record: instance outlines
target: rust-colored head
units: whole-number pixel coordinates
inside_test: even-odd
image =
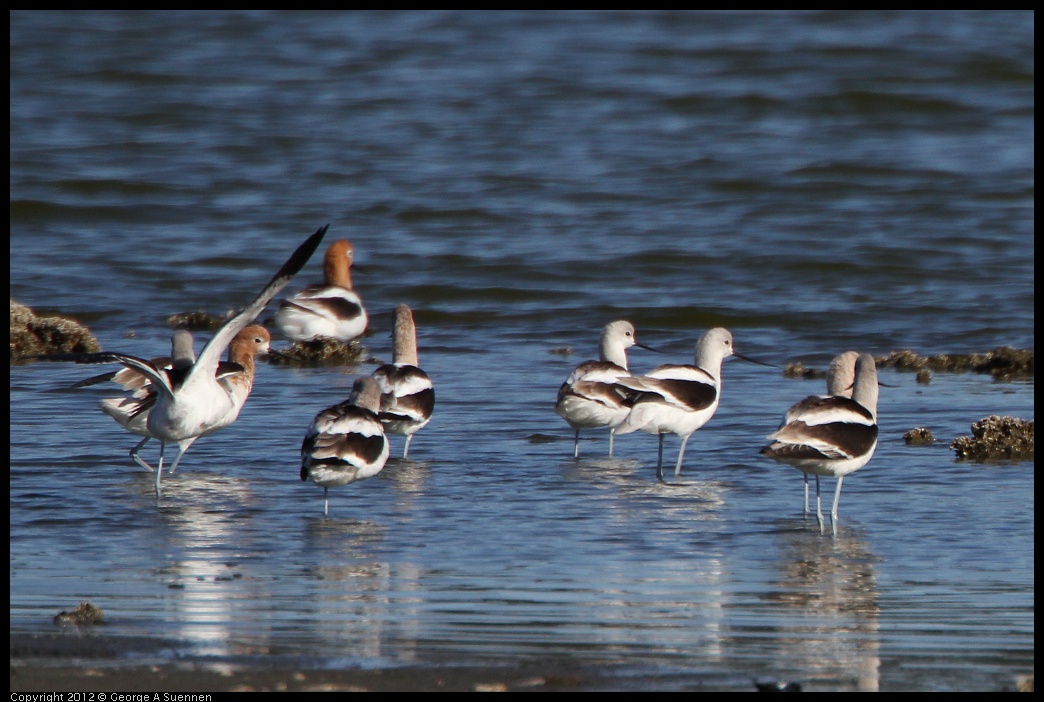
[[[265,327],[258,325],[250,325],[239,332],[230,344],[228,357],[230,361],[238,363],[246,368],[253,367],[255,356],[268,354],[271,337],[270,333]]]
[[[349,289],[352,289],[350,269],[354,259],[354,252],[351,243],[345,239],[332,242],[329,246],[324,257],[324,280],[327,285],[335,285]]]

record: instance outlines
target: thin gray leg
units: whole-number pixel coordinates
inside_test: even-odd
[[[150,472],[154,472],[155,469],[139,456],[139,452],[150,439],[152,437],[145,437],[130,451],[130,455],[135,462]]]
[[[161,441],[161,446],[160,455],[156,471],[156,477],[155,488],[157,501],[161,496],[161,480],[163,463],[164,459],[165,443]]]
[[[685,450],[687,442],[691,435],[691,434],[682,438],[681,444],[675,470],[675,476],[679,476],[681,473],[682,464]]]
[[[821,530],[824,523],[824,518],[821,509],[820,481],[820,477],[816,475],[816,492],[817,514],[817,520]]]
[[[182,457],[190,445],[193,443],[194,439],[185,444],[179,444],[179,449],[174,461],[171,465],[170,474],[173,474]]]
[[[843,480],[843,476],[839,476],[837,482],[831,515],[832,523],[836,524],[838,517],[838,509]]]
[[[659,440],[658,458],[657,469],[657,478],[662,482],[664,482],[662,467],[663,448],[664,434],[658,434]]]

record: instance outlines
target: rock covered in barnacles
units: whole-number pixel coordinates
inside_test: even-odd
[[[991,415],[971,425],[973,436],[959,436],[950,444],[960,460],[987,461],[1015,460],[1034,460],[1034,420],[1028,421],[1008,416]]]
[[[922,356],[911,350],[894,351],[887,355],[875,359],[879,368],[892,367],[903,370],[946,372],[959,372],[972,371],[991,375],[998,380],[1008,380],[1018,377],[1032,377],[1034,373],[1034,349],[1016,349],[1005,345],[985,353],[957,354],[943,354],[932,356]]]
[[[294,342],[290,347],[270,353],[270,363],[277,365],[314,366],[354,365],[362,361],[365,351],[364,347],[355,340],[345,342],[327,337],[319,337],[310,340]]]
[[[38,317],[30,308],[11,299],[10,332],[10,357],[12,361],[28,356],[43,354],[96,352],[101,350],[100,344],[87,328],[75,320],[57,316],[49,317]]]

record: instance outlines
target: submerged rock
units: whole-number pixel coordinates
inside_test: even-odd
[[[756,690],[760,692],[801,692],[802,688],[801,683],[793,681],[760,681],[754,678],[753,683]]]
[[[535,433],[526,437],[526,439],[529,443],[536,444],[541,444],[557,442],[559,438],[551,435],[540,433]]]
[[[101,350],[100,344],[85,326],[74,320],[62,317],[37,317],[29,307],[11,300],[10,347],[11,361],[40,354],[97,352]]]
[[[224,316],[214,315],[204,311],[195,311],[176,314],[169,316],[165,322],[173,329],[185,329],[191,331],[215,331],[235,315],[235,311],[229,311]]]
[[[796,362],[786,364],[784,368],[784,377],[790,378],[819,379],[826,377],[826,372],[805,366],[800,360]]]
[[[1003,346],[985,353],[959,354],[944,354],[932,356],[922,356],[911,350],[894,351],[887,355],[875,359],[879,368],[886,367],[916,371],[957,372],[972,371],[992,375],[997,379],[1005,380],[1017,377],[1032,377],[1034,373],[1034,349],[1015,349],[1011,347]]]
[[[89,601],[84,601],[73,611],[63,611],[54,617],[54,623],[64,625],[90,625],[103,623],[103,613],[101,609],[93,605]]]
[[[971,424],[972,436],[957,437],[950,445],[956,452],[959,460],[969,460],[985,462],[1007,460],[1034,460],[1034,420],[1028,421],[1008,416],[993,415]]]
[[[923,427],[918,427],[908,431],[902,436],[907,445],[932,445],[935,441],[933,434],[929,429]]]

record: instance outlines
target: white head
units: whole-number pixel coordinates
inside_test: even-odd
[[[870,411],[876,420],[879,389],[875,360],[870,353],[861,353],[855,365],[855,381],[852,399]]]
[[[370,376],[360,376],[354,383],[349,399],[349,402],[354,405],[371,411],[377,413],[380,408],[380,400],[381,394],[380,389],[376,381]]]
[[[626,350],[636,344],[634,327],[630,322],[623,320],[617,320],[606,325],[603,330],[600,341],[600,360],[613,363],[625,369],[628,369]]]
[[[399,304],[396,308],[395,318],[392,336],[393,340],[393,363],[417,366],[419,364],[417,346],[416,329],[412,312],[407,304]]]
[[[726,329],[718,327],[707,331],[699,340],[696,345],[695,365],[715,376],[720,375],[721,364],[724,359],[734,354],[732,334]]]
[[[847,351],[833,358],[830,364],[827,375],[827,395],[852,398],[853,386],[855,381],[856,365],[859,354],[855,351]]]
[[[183,369],[191,365],[195,360],[195,354],[193,345],[194,341],[192,335],[188,330],[182,329],[177,329],[172,336],[172,350],[171,354],[172,364],[173,368]]]

